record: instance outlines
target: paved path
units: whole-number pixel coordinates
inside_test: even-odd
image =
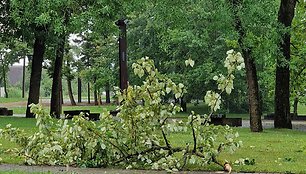
[[[103,168],[78,168],[72,167],[66,168],[68,167],[52,166],[29,166],[21,165],[5,164],[1,164],[0,167],[0,172],[3,171],[13,171],[34,172],[48,172],[54,174],[167,174],[167,172],[165,171],[143,170],[123,170],[119,169]],[[214,172],[196,171],[183,171],[179,172],[176,172],[176,174],[225,174],[228,172],[218,171]],[[237,173],[233,172],[232,174],[247,174],[245,173]],[[259,174],[257,173],[251,173],[254,174]]]
[[[59,173],[59,174],[63,173],[67,173],[88,174],[101,174],[105,173],[110,174],[165,174],[168,172],[164,171],[143,170],[125,170],[106,168],[80,168],[70,167],[48,166],[33,166],[17,165],[7,164],[4,164],[0,165],[0,171],[10,171],[12,170],[16,171],[37,172],[46,172]],[[191,174],[221,174],[226,173],[222,171],[218,172],[206,172],[200,171],[190,172],[186,171],[184,172],[180,172],[178,173]]]
[[[305,131],[306,133],[306,121],[292,121],[292,124],[293,130]],[[272,120],[262,120],[263,128],[267,129],[268,128],[274,128],[274,121]],[[250,120],[242,120],[242,127],[249,128],[250,126]]]

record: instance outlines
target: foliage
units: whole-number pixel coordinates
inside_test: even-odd
[[[184,84],[176,84],[170,79],[158,72],[154,65],[153,61],[147,58],[142,58],[132,65],[134,69],[135,74],[141,77],[146,76],[143,84],[139,86],[130,86],[121,93],[118,89],[117,96],[121,104],[118,108],[120,111],[114,119],[108,112],[101,115],[101,122],[96,122],[88,121],[84,116],[77,116],[72,119],[72,124],[68,124],[68,120],[54,120],[50,115],[46,114],[40,106],[32,104],[31,111],[35,113],[37,121],[38,131],[31,136],[27,136],[21,129],[11,128],[10,124],[0,131],[1,136],[16,142],[22,147],[19,154],[24,156],[27,164],[72,165],[91,166],[100,167],[98,166],[122,165],[127,168],[148,167],[155,169],[162,169],[171,171],[175,171],[183,169],[187,163],[192,164],[205,165],[212,162],[216,163],[223,167],[223,163],[216,158],[226,149],[232,152],[241,145],[235,139],[239,136],[228,126],[216,126],[209,124],[210,115],[201,116],[192,112],[187,121],[180,121],[170,120],[170,117],[174,115],[182,109],[172,103],[165,103],[163,99],[167,94],[172,93],[177,98],[181,97],[186,91]],[[232,83],[233,78],[232,74],[234,69],[239,69],[243,68],[243,63],[240,54],[231,50],[227,52],[228,56],[225,62],[229,73],[224,80],[219,80],[220,90],[220,94],[225,91],[228,93],[232,92],[227,87],[233,88]],[[169,140],[169,135],[176,132],[186,132],[188,129],[194,142],[181,147],[174,147]],[[220,95],[216,98],[212,94],[207,101],[214,111],[219,107]],[[222,85],[225,81],[227,85]],[[209,97],[208,93],[205,98]]]
[[[234,153],[224,153],[218,158],[222,159],[226,159],[232,164],[234,164],[234,172],[248,172],[285,173],[285,171],[290,171],[293,173],[305,173],[306,169],[304,168],[305,164],[306,145],[305,142],[306,141],[305,132],[296,130],[278,129],[267,129],[262,133],[253,133],[247,128],[232,128],[239,133],[239,139],[243,142],[243,146]],[[0,128],[4,128],[6,124],[10,123],[16,127],[25,129],[29,136],[38,130],[35,126],[36,119],[33,119],[10,117],[0,117]],[[0,157],[3,158],[3,163],[18,164],[23,164],[23,158],[18,158],[12,153],[5,151],[14,147],[18,147],[15,143],[11,143],[6,139],[0,139],[0,140],[4,154],[0,154]],[[174,147],[183,146],[187,143],[192,141],[192,137],[189,136],[190,132],[184,132],[182,133],[176,133],[169,136],[169,139]],[[204,167],[196,165],[187,165],[186,168],[193,170],[198,170],[213,171],[220,170],[219,166],[212,164]],[[255,159],[255,165],[245,165],[235,166],[234,162],[240,158],[244,159],[246,158]],[[283,159],[288,158],[292,158],[293,162],[287,162],[283,160],[279,160],[279,158]]]
[[[305,19],[306,10],[305,9],[306,1],[302,1],[297,4],[297,6],[293,23],[291,38],[292,38],[291,48],[292,52],[291,57],[292,57],[290,67],[291,73],[290,71],[291,77],[291,79],[295,79],[290,81],[292,97],[302,98],[304,99],[305,97],[305,82],[304,84],[305,78],[305,71],[306,67],[305,65],[306,51],[305,44],[306,38],[304,32],[306,28]],[[299,101],[301,102],[305,102],[305,100],[301,100]]]
[[[105,89],[109,89],[117,83],[117,76],[118,76],[116,67],[118,66],[117,59],[117,53],[115,50],[115,46],[117,42],[117,38],[111,33],[102,33],[106,36],[104,38],[100,38],[97,34],[92,33],[88,33],[83,35],[83,42],[81,45],[83,57],[81,59],[84,63],[84,70],[80,71],[81,76],[88,82],[93,82],[94,88],[96,90]]]

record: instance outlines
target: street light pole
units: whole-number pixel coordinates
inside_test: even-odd
[[[127,47],[126,32],[126,28],[127,20],[121,19],[114,23],[119,27],[120,31],[119,40],[119,65],[120,83],[120,87],[121,91],[122,91],[128,87],[128,81],[127,62]]]
[[[25,59],[26,61],[26,57],[25,55],[23,62],[23,73],[22,86],[22,98],[26,97],[25,96],[25,61],[26,63]]]

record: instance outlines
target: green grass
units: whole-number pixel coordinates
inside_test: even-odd
[[[306,115],[306,105],[304,104],[298,104],[298,114],[301,115]],[[291,108],[291,112],[293,112],[293,108]]]
[[[241,158],[255,159],[255,165],[234,166],[234,171],[247,172],[279,172],[284,173],[288,171],[296,173],[306,173],[305,163],[306,161],[306,139],[305,132],[281,129],[267,129],[262,133],[252,133],[246,128],[234,128],[240,135],[239,140],[243,141],[243,147],[239,149],[233,154],[225,153],[221,155],[220,159],[225,159],[232,162]],[[5,125],[9,123],[13,126],[25,129],[27,133],[31,134],[36,130],[35,125],[35,119],[7,117],[0,117],[0,128],[4,127]],[[186,144],[187,142],[192,143],[192,139],[190,134],[175,134],[170,137],[170,141],[176,146],[181,146]],[[2,153],[0,156],[3,160],[3,163],[23,164],[22,158],[17,158],[9,153]],[[9,148],[19,148],[16,144],[8,142],[7,140],[1,139],[0,140],[1,145],[0,150],[4,151]],[[214,165],[210,165],[206,167],[192,166],[193,170],[221,170],[219,166]]]
[[[279,172],[284,173],[289,171],[295,173],[306,173],[305,163],[306,161],[305,157],[306,155],[306,139],[305,132],[301,132],[297,131],[281,129],[268,129],[261,133],[252,133],[247,129],[237,129],[240,134],[240,138],[243,142],[244,146],[233,155],[229,154],[222,155],[227,159],[232,162],[240,158],[246,158],[255,159],[255,166],[241,166],[235,167],[235,171],[262,172]]]
[[[4,117],[0,117],[0,129],[5,127],[7,124],[11,124],[13,128],[14,127],[16,127],[25,130],[25,132],[29,134],[29,135],[34,133],[37,129],[35,125],[36,121],[34,118],[28,118]],[[11,142],[4,139],[0,138],[0,144],[2,144],[2,146],[0,146],[0,158],[2,158],[4,163],[22,164],[23,162],[23,160],[19,157],[14,156],[9,153],[11,152],[5,152],[5,150],[14,148],[18,148],[17,144]],[[1,151],[3,152],[1,155]]]
[[[10,170],[12,171],[0,171],[0,174],[51,174],[51,172],[27,172],[15,170]]]
[[[0,103],[7,103],[14,102],[27,101],[27,98],[4,98],[0,97]]]
[[[279,172],[284,173],[289,171],[295,173],[306,173],[305,163],[306,161],[305,157],[306,155],[306,139],[305,132],[301,132],[297,131],[280,129],[267,129],[262,133],[252,133],[246,128],[235,128],[235,130],[239,132],[240,137],[239,138],[243,143],[243,147],[237,150],[234,154],[226,153],[222,154],[219,159],[225,159],[230,162],[233,163],[240,158],[247,158],[255,160],[255,165],[232,166],[236,172]],[[183,145],[187,143],[192,143],[192,140],[190,136],[186,134],[176,134],[171,137],[171,142],[177,145]],[[193,166],[193,170],[220,170],[220,167],[216,165],[210,165],[205,167]]]

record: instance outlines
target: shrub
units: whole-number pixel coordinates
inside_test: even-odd
[[[134,73],[140,77],[145,77],[143,84],[139,86],[130,86],[124,91],[117,90],[116,94],[121,104],[118,108],[120,111],[115,118],[108,113],[102,114],[101,121],[94,122],[88,120],[81,115],[73,118],[70,125],[67,120],[56,120],[44,112],[40,105],[31,105],[31,111],[35,113],[37,121],[38,131],[29,137],[25,135],[23,131],[9,126],[0,131],[0,135],[10,139],[20,144],[21,148],[19,154],[24,156],[27,164],[70,165],[77,165],[95,167],[120,165],[128,168],[147,167],[154,169],[162,169],[174,171],[181,170],[185,167],[187,163],[203,165],[213,162],[218,164],[223,167],[225,164],[217,159],[220,153],[225,149],[233,151],[240,146],[240,142],[235,141],[239,134],[233,131],[229,126],[216,126],[209,124],[210,115],[220,107],[222,92],[230,93],[233,88],[233,73],[235,69],[240,69],[244,67],[243,60],[240,54],[229,50],[225,65],[228,69],[229,74],[226,76],[221,75],[213,77],[218,83],[219,93],[212,91],[208,91],[205,97],[205,101],[210,107],[212,112],[207,115],[201,116],[192,112],[187,121],[174,121],[170,118],[182,109],[172,103],[166,103],[162,100],[164,96],[171,93],[177,98],[182,97],[186,90],[183,84],[176,84],[164,75],[159,73],[155,67],[153,61],[147,58],[142,58],[132,65]],[[181,147],[174,147],[171,143],[168,138],[173,132],[182,132],[189,133],[193,143],[187,144]],[[193,65],[192,60],[188,60],[186,64]]]

